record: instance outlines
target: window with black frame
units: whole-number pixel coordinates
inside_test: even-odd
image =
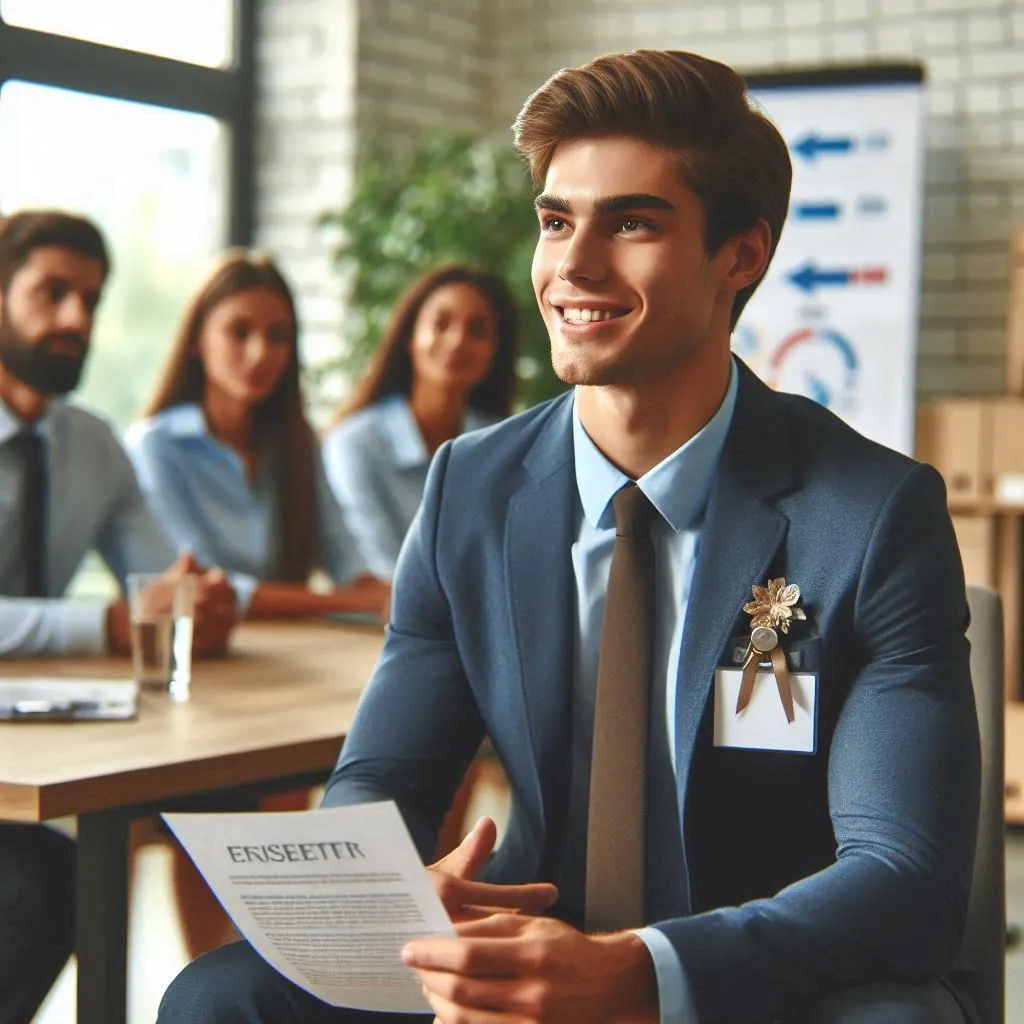
[[[249,202],[248,185],[231,167],[248,167],[249,157],[236,151],[247,143],[251,92],[244,4],[236,14],[234,0],[190,0],[142,4],[131,0],[1,0],[0,17],[0,211],[33,206],[61,207],[88,215],[99,223],[111,245],[115,267],[99,313],[90,360],[79,396],[123,427],[131,421],[149,387],[187,296],[209,258],[230,242],[248,242],[248,216],[239,216],[238,207]]]
[[[29,207],[54,207],[85,214],[98,223],[110,244],[114,268],[98,312],[89,361],[76,399],[108,416],[121,430],[132,421],[150,389],[188,297],[211,258],[229,244],[248,244],[251,233],[252,0],[182,0],[140,3],[133,0],[0,0],[0,212]],[[108,585],[92,571],[84,573],[76,590]]]

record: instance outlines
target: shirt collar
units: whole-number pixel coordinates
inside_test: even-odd
[[[403,395],[394,395],[386,398],[380,402],[379,409],[382,419],[382,427],[390,443],[395,463],[400,469],[410,469],[429,463],[429,456],[408,402]]]
[[[379,405],[384,431],[390,442],[395,463],[401,469],[412,469],[429,465],[431,458],[428,452],[406,396],[402,395],[392,395],[382,400]],[[478,429],[489,424],[491,420],[471,408],[466,408],[460,432]]]
[[[55,440],[56,421],[64,405],[63,400],[54,398],[49,401],[43,415],[34,423],[27,423],[15,415],[4,403],[0,400],[0,445],[6,442],[12,437],[26,429],[35,431],[52,445]]]
[[[198,403],[187,402],[175,405],[161,411],[154,419],[158,419],[163,429],[173,436],[184,437],[194,437],[207,436],[209,432],[202,408]]]
[[[699,521],[707,502],[715,471],[732,420],[738,387],[738,377],[735,362],[731,361],[729,382],[722,402],[712,418],[697,434],[641,477],[636,483],[676,533],[691,528]],[[584,513],[589,523],[596,528],[611,528],[614,524],[611,502],[614,495],[630,480],[604,456],[583,428],[574,401],[573,418],[574,454],[576,482]]]

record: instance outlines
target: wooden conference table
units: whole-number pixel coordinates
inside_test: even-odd
[[[379,653],[383,638],[380,629],[321,624],[244,624],[235,632],[227,658],[195,662],[190,702],[177,705],[159,693],[143,692],[138,719],[130,722],[0,724],[0,819],[35,823],[74,814],[78,820],[76,953],[78,961],[78,1024],[124,1024],[126,1014],[128,830],[131,819],[170,809],[186,809],[199,794],[229,790],[246,797],[323,782],[334,764],[361,693]],[[130,677],[130,665],[124,658],[0,661],[0,678],[33,675],[110,679]]]

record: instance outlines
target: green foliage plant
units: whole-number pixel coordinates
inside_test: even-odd
[[[338,229],[340,240],[334,252],[335,264],[348,287],[343,353],[335,366],[352,379],[366,368],[397,298],[417,276],[443,262],[464,261],[502,273],[514,296],[521,313],[519,376],[521,405],[525,407],[555,395],[564,389],[551,370],[547,333],[537,309],[530,280],[530,268],[538,230],[532,203],[533,191],[526,165],[510,146],[463,134],[434,133],[425,135],[416,146],[396,154],[376,148],[367,153],[357,168],[352,199],[343,210],[322,214],[321,225]]]

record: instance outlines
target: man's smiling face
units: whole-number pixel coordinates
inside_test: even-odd
[[[550,336],[554,370],[565,383],[584,385],[631,385],[680,367],[711,335],[728,337],[729,314],[735,292],[724,280],[735,261],[735,247],[728,242],[710,258],[704,248],[704,214],[700,200],[682,181],[677,155],[669,149],[624,136],[578,139],[558,145],[548,168],[542,195],[536,201],[540,230],[532,274],[535,293]]]

